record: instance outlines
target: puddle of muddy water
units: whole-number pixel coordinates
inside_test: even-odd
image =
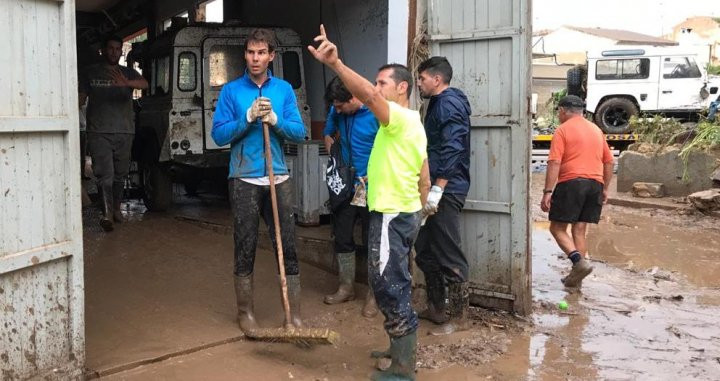
[[[632,272],[594,261],[595,271],[584,282],[582,292],[563,289],[559,278],[570,269],[569,261],[558,256],[561,252],[548,232],[540,224],[533,232],[533,258],[534,328],[530,334],[515,337],[507,352],[492,365],[500,378],[540,380],[591,379],[631,380],[638,379],[659,379],[680,376],[684,379],[719,379],[720,369],[720,308],[700,304],[694,295],[699,292],[696,287],[676,282],[659,281],[649,274]],[[659,295],[687,295],[680,301],[652,297]],[[566,300],[569,305],[568,311],[560,311],[556,304],[561,300]]]
[[[692,229],[692,226],[672,226],[659,222],[654,222],[651,217],[616,213],[609,217],[604,217],[600,224],[591,227],[588,237],[588,249],[592,257],[606,261],[611,264],[643,271],[667,270],[676,272],[696,286],[720,288],[720,234],[703,230]]]

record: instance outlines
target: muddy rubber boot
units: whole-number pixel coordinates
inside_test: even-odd
[[[400,338],[391,338],[390,355],[392,361],[390,366],[387,370],[374,372],[371,379],[375,381],[406,380],[415,380],[416,357],[417,343],[417,331],[413,332]]]
[[[418,318],[428,320],[436,324],[444,324],[448,319],[446,305],[446,301],[447,293],[442,274],[426,274],[427,308],[419,313]]]
[[[346,253],[337,253],[339,284],[338,290],[334,294],[325,296],[324,303],[331,305],[338,304],[353,300],[355,299],[354,285],[356,264],[354,252],[350,252]]]
[[[449,283],[448,288],[448,293],[449,301],[448,312],[449,318],[447,322],[430,330],[430,335],[445,335],[470,329],[470,324],[467,318],[469,307],[469,295],[468,282],[460,282],[458,283]]]
[[[565,287],[578,287],[582,285],[582,280],[586,277],[593,271],[593,267],[589,263],[588,261],[583,258],[581,258],[578,262],[573,264],[572,269],[570,273],[567,277],[563,278],[562,281]]]
[[[123,198],[124,184],[118,183],[113,183],[113,221],[117,223],[122,223],[123,221],[121,206],[122,198]]]
[[[300,316],[301,314],[301,295],[300,274],[296,275],[286,275],[287,280],[288,296],[291,314],[291,323],[294,327],[299,328],[303,326],[302,320]],[[289,323],[285,320],[284,324],[286,327]]]
[[[245,276],[235,276],[234,280],[238,313],[237,318],[240,329],[245,333],[258,328],[254,315],[253,292],[253,274]]]
[[[373,318],[378,314],[378,310],[374,295],[372,289],[368,289],[368,293],[367,293],[362,311],[362,316],[369,318]]]
[[[99,223],[102,228],[105,232],[109,232],[113,231],[113,198],[112,185],[108,186],[104,186],[101,188],[102,198],[102,207],[103,215],[100,219]]]

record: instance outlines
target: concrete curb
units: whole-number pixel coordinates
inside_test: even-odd
[[[644,201],[632,199],[616,198],[608,198],[608,204],[618,206],[634,208],[641,209],[655,209],[670,210],[672,211],[685,209],[687,206],[683,204],[671,205],[649,201]]]

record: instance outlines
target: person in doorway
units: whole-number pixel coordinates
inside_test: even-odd
[[[416,244],[416,263],[425,275],[428,307],[419,316],[440,325],[430,330],[431,334],[440,335],[468,329],[467,315],[469,306],[468,280],[469,264],[461,246],[460,217],[470,186],[470,106],[466,96],[461,90],[450,87],[453,71],[446,57],[432,57],[418,65],[418,86],[421,97],[429,100],[424,125],[428,142],[428,159],[431,180],[433,184],[423,210],[425,214],[436,213],[427,218],[425,225],[421,228]]]
[[[376,380],[415,379],[416,352],[418,319],[411,302],[411,276],[409,269],[411,250],[421,223],[421,210],[426,200],[430,185],[426,148],[427,142],[419,113],[408,108],[412,85],[412,75],[404,65],[390,64],[381,67],[377,73],[375,86],[348,67],[339,59],[336,45],[329,41],[321,24],[320,35],[313,40],[319,43],[319,47],[308,46],[310,53],[319,61],[335,72],[353,96],[368,107],[380,124],[368,162],[368,206],[370,211],[368,241],[368,265],[369,279],[379,308],[385,317],[384,327],[390,338],[390,350],[373,353],[374,357],[390,357],[392,362],[388,369],[376,372],[372,377]]]
[[[566,287],[580,287],[582,280],[592,272],[593,268],[584,257],[587,251],[586,240],[587,227],[589,223],[597,224],[600,219],[602,206],[607,200],[609,187],[613,174],[613,157],[602,132],[597,126],[583,117],[584,103],[578,96],[568,95],[559,101],[557,111],[561,124],[555,132],[552,139],[541,206],[544,213],[549,211],[550,231],[560,247],[572,263],[571,272],[561,280]],[[567,233],[570,224],[571,235]]]
[[[338,304],[355,299],[354,287],[356,263],[356,248],[353,236],[356,219],[360,219],[362,226],[362,247],[367,249],[367,235],[369,213],[364,195],[367,185],[367,164],[379,126],[374,114],[346,89],[339,77],[335,77],[327,86],[325,94],[326,101],[331,105],[326,121],[324,132],[325,147],[329,153],[333,144],[339,144],[343,161],[354,167],[356,179],[354,184],[357,194],[362,200],[350,200],[333,210],[334,221],[333,223],[334,247],[338,264],[339,286],[336,293],[324,297],[325,304]],[[370,289],[366,296],[362,315],[369,318],[374,317],[378,312],[372,292]],[[337,134],[339,141],[334,139]]]
[[[273,33],[266,29],[254,29],[246,38],[244,56],[247,67],[243,76],[225,84],[221,90],[213,120],[211,136],[218,146],[231,145],[229,172],[229,193],[234,222],[234,280],[238,313],[238,323],[241,330],[247,332],[258,327],[254,314],[253,291],[253,275],[260,216],[264,218],[275,248],[275,229],[273,221],[269,182],[266,168],[263,132],[263,123],[270,125],[270,141],[277,194],[277,199],[289,300],[292,314],[290,323],[296,327],[302,326],[300,315],[300,277],[295,245],[293,202],[294,193],[282,147],[285,141],[299,142],[304,140],[306,131],[299,112],[295,95],[291,85],[282,79],[274,77],[268,69],[270,62],[274,59],[277,43]]]
[[[122,55],[123,40],[115,35],[104,40],[102,47],[102,57],[104,62],[89,66],[81,72],[79,90],[80,105],[84,103],[87,97],[87,143],[89,153],[92,159],[93,173],[97,179],[98,187],[102,195],[102,205],[103,215],[100,221],[101,227],[108,232],[113,230],[113,222],[122,223],[121,204],[125,181],[129,171],[131,151],[135,130],[132,99],[133,89],[148,89],[148,82],[133,69],[119,65],[119,60]]]

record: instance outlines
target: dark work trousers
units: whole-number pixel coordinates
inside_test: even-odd
[[[369,221],[369,236],[368,267],[369,279],[378,307],[385,317],[384,326],[389,336],[393,338],[402,337],[415,331],[418,325],[417,313],[413,310],[411,299],[412,279],[409,270],[409,263],[412,247],[420,226],[420,212],[389,214],[371,211]]]
[[[112,133],[103,133],[87,132],[87,138],[88,150],[92,160],[92,164],[93,172],[97,180],[99,188],[112,188],[113,182],[123,187],[129,171],[132,144],[134,136],[133,134]]]
[[[273,246],[277,250],[271,202],[270,187],[251,184],[240,179],[234,178],[229,180],[229,193],[234,222],[234,243],[235,263],[234,274],[240,276],[250,275],[253,271],[259,231],[259,218],[262,214],[263,219],[268,227]],[[290,179],[276,185],[278,209],[284,258],[285,271],[287,275],[299,275],[299,269],[295,244],[295,225],[293,209],[293,186]]]
[[[430,274],[442,274],[448,282],[455,283],[467,281],[469,276],[469,267],[467,259],[461,248],[460,219],[460,214],[464,205],[465,195],[443,194],[438,206],[437,213],[429,217],[421,229],[415,246],[416,252],[416,263],[426,276]]]
[[[337,208],[333,214],[333,224],[334,246],[336,253],[345,253],[354,252],[356,249],[354,238],[354,230],[357,219],[360,219],[362,230],[362,246],[367,248],[367,241],[369,217],[369,212],[367,207],[360,207],[351,205],[349,200]]]

